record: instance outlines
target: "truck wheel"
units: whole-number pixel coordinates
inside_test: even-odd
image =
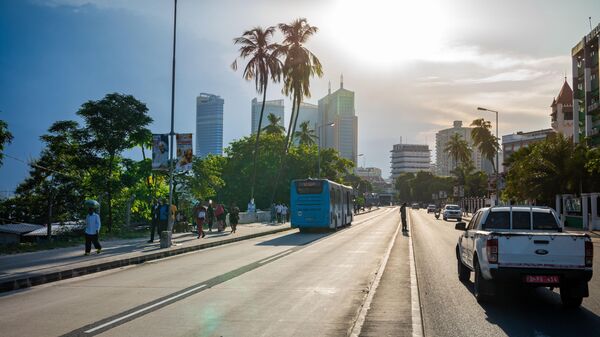
[[[461,282],[465,282],[469,280],[470,278],[470,269],[466,266],[463,263],[460,257],[460,255],[457,259],[458,275],[458,277]]]
[[[573,296],[571,290],[569,286],[562,286],[560,289],[560,293],[561,299],[563,306],[570,309],[574,309],[580,307],[582,303],[583,299],[583,296]]]
[[[478,303],[482,303],[487,302],[491,299],[493,293],[492,289],[493,285],[492,281],[487,280],[483,277],[478,263],[475,256],[475,263],[474,267],[475,271],[474,294],[476,298]]]

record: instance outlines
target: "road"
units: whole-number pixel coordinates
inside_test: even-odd
[[[455,221],[436,220],[432,214],[427,214],[425,210],[411,211],[412,231],[420,296],[426,336],[599,336],[600,329],[600,259],[596,253],[594,264],[595,275],[590,283],[590,297],[585,299],[581,309],[573,311],[564,310],[561,306],[558,290],[552,292],[545,288],[527,292],[514,292],[508,291],[504,297],[490,304],[479,305],[472,294],[473,273],[470,281],[466,286],[457,279],[455,248],[460,232],[454,229]],[[596,241],[594,245],[595,253],[600,251],[600,245]]]
[[[397,233],[399,218],[397,209],[389,208],[358,216],[353,226],[333,233],[302,234],[294,231],[249,240],[144,264],[67,280],[10,293],[0,297],[0,336],[94,336],[309,336],[345,336],[351,331],[373,280],[392,238]]]

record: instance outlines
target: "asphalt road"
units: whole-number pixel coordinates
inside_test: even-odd
[[[600,336],[600,253],[600,244],[595,240],[594,247],[595,251],[594,270],[595,274],[590,283],[590,297],[585,299],[580,309],[571,311],[562,308],[558,290],[553,291],[543,288],[527,291],[510,290],[490,304],[479,305],[472,293],[473,272],[471,276],[471,282],[464,284],[457,279],[455,248],[460,232],[454,229],[455,221],[436,220],[432,214],[427,214],[425,210],[411,211],[412,232],[424,327],[426,336],[549,336]]]
[[[0,295],[0,336],[11,336],[260,336],[345,336],[351,331],[398,225],[399,218],[397,209],[384,209],[357,217],[354,226],[332,233],[301,234],[294,231],[244,241],[143,264],[44,285],[6,294]]]

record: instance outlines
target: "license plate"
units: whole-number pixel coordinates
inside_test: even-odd
[[[527,275],[525,278],[525,282],[528,283],[535,283],[550,284],[554,284],[559,283],[560,279],[559,276],[555,275]]]

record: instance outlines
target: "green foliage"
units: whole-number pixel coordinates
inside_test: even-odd
[[[12,142],[13,136],[8,129],[8,125],[5,121],[1,120],[0,121],[0,166],[2,166],[3,162],[3,156],[4,158],[3,152],[6,145],[6,144],[10,144]]]
[[[342,182],[346,185],[352,186],[355,191],[359,195],[363,195],[364,193],[371,192],[373,191],[373,187],[371,183],[367,180],[364,179],[352,173],[347,175],[346,175],[343,180],[345,181]]]
[[[279,124],[281,120],[281,118],[276,116],[272,113],[270,113],[267,117],[269,124],[265,126],[262,130],[267,134],[272,135],[283,135],[285,132],[285,128]]]
[[[432,202],[432,194],[437,194],[441,191],[445,191],[449,195],[451,195],[452,189],[456,182],[455,178],[436,176],[429,172],[422,171],[415,173],[403,173],[395,180],[395,187],[398,192],[398,197],[400,201],[407,202],[415,201],[426,202]]]
[[[490,161],[494,167],[494,171],[496,171],[496,166],[494,163],[494,159],[500,147],[498,140],[491,132],[491,122],[485,120],[484,118],[474,120],[470,125],[475,127],[471,131],[471,137],[472,137],[474,146],[479,149],[483,157]]]
[[[444,149],[444,152],[450,155],[454,161],[456,165],[467,163],[471,161],[471,151],[466,140],[464,140],[460,134],[456,133],[451,136],[449,141]]]
[[[315,131],[316,130],[310,129],[309,122],[305,121],[300,124],[300,130],[295,132],[294,136],[298,141],[299,144],[311,146],[311,145],[315,145],[317,137]]]

